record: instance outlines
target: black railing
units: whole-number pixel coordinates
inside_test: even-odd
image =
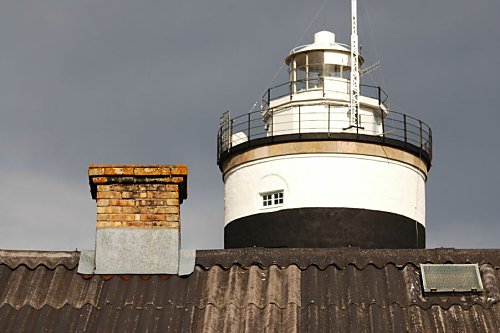
[[[350,81],[337,78],[327,78],[319,77],[317,78],[310,78],[301,80],[286,82],[267,89],[261,99],[261,108],[265,109],[270,106],[270,102],[287,96],[292,100],[295,98],[300,98],[302,92],[314,91],[321,92],[324,98],[328,93],[340,93],[349,94],[350,90]],[[381,87],[362,84],[360,86],[360,95],[377,100],[379,105],[384,105],[388,102],[389,96]]]
[[[253,143],[260,143],[265,144],[271,141],[282,141],[286,135],[287,140],[303,140],[308,138],[333,139],[343,139],[375,142],[408,149],[415,154],[423,157],[430,166],[432,155],[432,132],[429,126],[420,120],[402,113],[391,111],[386,115],[382,109],[374,114],[364,113],[359,114],[359,128],[348,127],[350,113],[347,106],[342,108],[324,102],[314,105],[309,104],[305,105],[294,104],[285,108],[267,109],[255,111],[231,119],[227,111],[222,118],[218,134],[218,163],[234,149],[240,149]]]

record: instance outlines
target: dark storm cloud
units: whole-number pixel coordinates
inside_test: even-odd
[[[221,176],[215,164],[216,146],[215,138],[220,114],[229,108],[233,114],[242,114],[250,109],[281,65],[285,55],[294,46],[311,42],[313,33],[324,28],[335,31],[338,41],[349,43],[349,1],[329,1],[304,38],[300,38],[323,1],[130,1],[107,0],[75,1],[51,0],[44,1],[20,0],[1,4],[0,10],[0,141],[2,181],[0,185],[2,228],[0,248],[93,248],[95,209],[88,191],[86,168],[91,163],[188,163],[190,170],[188,200],[182,205],[183,241],[186,247],[216,247],[222,244],[223,194]],[[435,158],[428,183],[427,200],[428,242],[430,246],[477,247],[499,247],[496,237],[500,232],[498,221],[500,177],[497,170],[500,159],[497,131],[500,119],[495,100],[499,88],[500,62],[496,56],[500,50],[498,37],[500,4],[492,1],[375,1],[360,1],[360,37],[369,63],[380,61],[382,70],[372,74],[391,93],[393,109],[421,118],[433,127]],[[283,71],[274,84],[286,76]]]

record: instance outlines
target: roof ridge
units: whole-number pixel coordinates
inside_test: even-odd
[[[281,306],[275,302],[269,302],[263,306],[260,306],[254,302],[250,302],[243,306],[240,306],[233,302],[229,302],[223,306],[219,306],[213,302],[208,302],[201,307],[193,302],[187,302],[182,305],[178,305],[170,303],[166,306],[157,306],[151,303],[147,303],[141,306],[135,306],[129,303],[122,306],[115,306],[112,304],[104,304],[101,306],[96,306],[88,302],[82,303],[80,307],[75,306],[66,302],[59,307],[48,304],[44,304],[40,307],[36,307],[30,304],[24,304],[19,306],[15,306],[9,303],[4,303],[0,306],[0,310],[4,307],[8,307],[17,311],[21,311],[25,308],[29,308],[37,310],[43,310],[43,308],[48,307],[55,310],[59,310],[66,307],[71,307],[72,309],[79,310],[88,306],[94,309],[101,310],[107,307],[111,307],[115,310],[123,310],[131,308],[135,310],[140,310],[146,308],[153,308],[157,310],[163,310],[172,307],[179,309],[189,308],[191,306],[199,310],[203,310],[210,307],[214,307],[221,310],[231,307],[241,310],[252,307],[263,310],[271,306],[278,308],[282,310],[294,306],[301,309],[305,309],[311,307],[334,308],[341,311],[349,311],[354,306],[358,308],[364,309],[375,306],[380,309],[387,310],[396,306],[402,309],[407,309],[417,307],[423,311],[433,308],[439,308],[447,311],[454,307],[459,307],[465,311],[471,311],[475,308],[479,307],[485,310],[490,310],[495,307],[500,307],[500,302],[493,303],[489,307],[477,302],[473,302],[469,305],[452,302],[446,306],[439,304],[434,304],[424,307],[417,303],[411,304],[407,306],[402,305],[398,302],[391,302],[384,306],[376,302],[372,302],[365,304],[359,304],[355,302],[350,302],[344,306],[340,306],[335,304],[324,304],[310,303],[302,305],[295,302],[289,302],[285,305]]]
[[[485,306],[479,302],[473,302],[468,305],[462,304],[455,302],[451,302],[446,306],[436,303],[430,304],[426,307],[418,303],[409,304],[408,306],[403,305],[398,302],[387,303],[387,305],[383,305],[376,302],[372,302],[364,304],[362,304],[355,302],[350,302],[344,306],[333,304],[324,304],[310,303],[300,307],[305,308],[313,306],[326,307],[334,307],[339,310],[347,311],[353,306],[365,309],[372,306],[376,306],[380,309],[389,309],[397,305],[401,309],[408,309],[413,307],[417,307],[423,310],[427,310],[431,308],[438,307],[442,309],[447,311],[452,307],[457,306],[466,311],[470,310],[474,307],[480,307],[484,309],[484,310],[488,310],[496,306],[500,306],[500,303],[497,302],[493,303],[489,306]]]
[[[167,306],[158,306],[150,302],[146,303],[141,306],[135,306],[130,303],[124,304],[120,306],[117,306],[114,308],[119,310],[131,307],[135,309],[142,309],[149,306],[159,310],[167,308],[170,306],[174,306],[179,309],[185,308],[191,306],[195,307],[199,310],[202,310],[208,307],[212,306],[218,309],[224,309],[230,306],[234,307],[241,310],[246,308],[249,306],[253,306],[261,310],[265,309],[268,305],[273,305],[280,309],[287,309],[291,304],[301,308],[301,305],[294,302],[288,302],[283,305],[278,304],[278,303],[273,301],[269,302],[262,306],[254,302],[249,302],[242,306],[232,301],[227,302],[222,306],[217,305],[216,302],[210,302],[205,303],[201,305],[194,302],[187,302],[180,304],[168,303]],[[105,306],[109,306],[111,304],[105,304]],[[97,307],[100,309],[103,307]]]
[[[390,261],[382,265],[377,265],[379,264],[371,262],[363,265],[359,265],[356,263],[349,263],[343,266],[339,265],[335,263],[330,263],[325,265],[321,265],[314,263],[309,264],[305,265],[301,265],[296,263],[292,263],[285,265],[281,265],[277,263],[266,265],[263,263],[256,262],[249,265],[245,265],[241,263],[236,262],[229,265],[218,264],[208,265],[203,265],[198,262],[195,266],[207,271],[214,267],[218,267],[224,270],[229,270],[232,266],[237,266],[244,270],[249,270],[251,266],[257,266],[265,270],[272,266],[276,266],[280,268],[285,269],[291,266],[298,267],[302,272],[312,267],[316,267],[319,270],[323,271],[328,268],[333,266],[340,270],[346,270],[350,266],[352,266],[359,270],[362,270],[369,266],[373,266],[378,269],[382,269],[387,266],[392,265],[400,269],[404,269],[405,267],[410,265],[418,268],[420,265],[410,261],[404,264],[397,264],[391,261]]]
[[[442,306],[439,304],[433,304],[428,307],[423,307],[418,304],[412,304],[406,308],[418,307],[423,310],[427,310],[435,307],[439,307],[440,308],[447,311],[449,310],[453,307],[459,307],[463,310],[467,311],[471,311],[475,307],[480,307],[485,310],[489,310],[497,306],[500,308],[500,303],[496,302],[493,303],[489,306],[485,306],[482,304],[478,302],[471,302],[471,304],[467,306],[468,305],[461,304],[454,302],[449,302],[451,303],[446,306]]]
[[[78,263],[74,264],[70,263],[71,264],[65,263],[56,263],[52,265],[51,265],[47,263],[37,263],[33,264],[25,263],[6,263],[0,262],[0,266],[6,266],[11,270],[16,270],[20,268],[21,267],[25,267],[31,271],[35,270],[40,267],[43,267],[51,271],[56,269],[57,267],[62,266],[68,270],[69,271],[75,270],[77,268],[78,264]]]
[[[82,309],[86,306],[89,306],[95,309],[101,309],[101,307],[99,307],[89,302],[82,303],[81,306],[76,306],[72,304],[69,302],[65,302],[60,305],[62,306],[54,306],[53,304],[45,303],[38,307],[33,305],[28,302],[24,302],[23,304],[19,305],[14,305],[10,303],[6,302],[0,304],[0,310],[4,307],[9,307],[16,310],[16,311],[20,311],[24,308],[29,308],[37,310],[41,310],[46,307],[48,307],[55,310],[59,310],[65,307],[70,307],[73,309],[77,310]]]
[[[163,310],[172,307],[179,309],[188,308],[190,305],[199,310],[203,310],[209,307],[214,307],[220,310],[232,306],[240,310],[245,309],[250,306],[252,306],[262,310],[269,306],[274,306],[280,309],[285,309],[292,305],[294,305],[300,308],[302,306],[294,302],[290,302],[283,306],[281,306],[275,302],[269,302],[264,306],[260,306],[252,302],[248,303],[244,306],[240,306],[233,302],[229,302],[223,306],[219,306],[213,302],[208,302],[204,305],[200,306],[193,302],[187,302],[181,305],[179,304],[169,303],[164,306],[158,306],[148,302],[141,306],[136,306],[130,303],[119,306],[116,306],[110,303],[106,303],[101,306],[97,306],[89,302],[82,303],[81,306],[75,306],[68,302],[64,302],[61,306],[57,307],[50,304],[45,303],[39,307],[34,306],[31,304],[27,303],[17,306],[7,303],[0,304],[0,310],[3,307],[8,307],[17,311],[20,311],[24,308],[29,308],[37,310],[41,310],[46,307],[56,310],[59,310],[65,307],[70,307],[76,310],[82,309],[88,306],[94,309],[101,310],[106,307],[110,307],[116,310],[124,310],[128,308],[139,310],[149,307],[158,310]]]
[[[47,257],[47,255],[54,257],[54,256],[61,257],[61,256],[66,257],[72,256],[76,254],[79,255],[80,251],[75,251],[53,250],[24,250],[4,249],[0,249],[0,259],[3,257],[19,257],[23,256],[24,257]]]
[[[51,270],[60,265],[62,265],[69,269],[73,269],[78,266],[79,256],[80,258],[80,252],[76,251],[48,251],[26,250],[0,250],[0,265],[2,264],[6,265],[11,269],[16,269],[20,266],[23,265],[32,270],[41,265],[46,267]]]
[[[500,267],[500,249],[485,249],[481,250],[467,249],[363,249],[352,248],[332,249],[282,249],[260,248],[243,248],[241,249],[209,250],[198,250],[196,254],[196,265],[207,269],[216,265],[226,269],[234,265],[238,265],[242,267],[256,265],[264,268],[273,265],[287,267],[294,264],[303,270],[312,265],[322,269],[333,265],[340,269],[344,269],[350,265],[354,265],[360,270],[371,264],[378,268],[382,268],[390,263],[398,267],[404,267],[411,264],[417,267],[422,263],[468,263],[489,264],[496,267]]]

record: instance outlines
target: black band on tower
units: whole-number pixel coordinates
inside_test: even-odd
[[[225,228],[225,248],[258,247],[288,247],[311,248],[354,247],[367,248],[425,248],[425,227],[416,221],[404,216],[387,212],[353,208],[296,208],[250,215],[230,222]]]

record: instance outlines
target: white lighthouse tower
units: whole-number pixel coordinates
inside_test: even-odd
[[[334,33],[326,31],[316,33],[312,44],[293,49],[285,59],[289,69],[289,82],[268,89],[261,102],[261,109],[232,119],[228,112],[222,116],[218,137],[218,163],[223,175],[225,187],[225,247],[340,247],[353,246],[365,248],[425,248],[425,185],[432,158],[432,136],[430,128],[420,120],[389,109],[386,104],[387,96],[380,87],[360,84],[360,68],[365,60],[358,55],[356,19],[353,14],[353,32],[350,46],[337,43]]]

